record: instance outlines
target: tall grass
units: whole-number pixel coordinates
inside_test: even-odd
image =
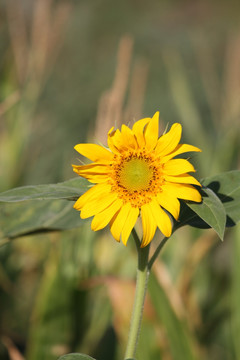
[[[66,135],[61,123],[51,122],[51,107],[54,99],[46,100],[49,88],[60,86],[69,104],[74,104],[79,111],[79,126],[71,122],[71,114],[64,113],[74,141],[78,136],[82,142],[87,132],[87,138],[105,144],[107,131],[112,127],[135,121],[142,116],[151,116],[157,109],[152,107],[154,103],[178,117],[170,120],[183,123],[184,135],[189,143],[196,144],[204,150],[195,160],[200,176],[205,177],[226,170],[238,168],[240,163],[239,152],[240,82],[239,63],[240,51],[238,30],[225,36],[218,51],[222,56],[216,57],[212,44],[203,29],[200,41],[190,26],[182,30],[183,37],[187,35],[187,50],[162,40],[158,50],[143,35],[142,26],[146,26],[146,32],[158,37],[158,22],[146,21],[147,25],[125,26],[133,35],[117,36],[120,45],[112,47],[112,57],[102,60],[105,43],[100,33],[98,38],[103,48],[97,43],[91,31],[98,19],[93,6],[48,0],[33,1],[30,8],[22,2],[10,0],[1,5],[5,15],[1,31],[7,45],[2,50],[1,70],[0,137],[0,190],[28,183],[34,178],[26,169],[33,164],[53,180],[60,175],[69,174],[65,163],[70,164],[73,144]],[[87,222],[78,230],[21,238],[0,248],[0,332],[0,358],[15,360],[57,359],[59,355],[72,351],[84,352],[104,360],[120,360],[123,356],[129,323],[136,264],[136,255],[131,240],[126,248],[114,242],[107,232],[91,233]],[[203,359],[230,360],[240,358],[240,349],[238,339],[240,317],[238,304],[240,296],[238,263],[239,255],[239,226],[233,231],[229,230],[223,245],[212,231],[183,228],[174,235],[154,267],[147,300],[138,353],[138,360]],[[106,73],[95,73],[87,66],[84,74],[80,72],[81,89],[89,93],[86,107],[81,104],[83,93],[64,93],[65,71],[76,63],[71,58],[67,64],[64,52],[76,43],[76,31],[81,32],[83,26],[89,31],[85,36],[81,33],[81,49],[98,47],[98,61]],[[49,146],[47,132],[55,145],[54,136],[61,140],[60,145],[69,156],[63,155],[55,168],[50,157],[42,159],[42,148]],[[176,3],[164,9],[172,14],[180,12]],[[145,5],[141,1],[140,17],[145,20]],[[126,20],[130,24],[137,19],[130,12]],[[94,112],[96,116],[86,131],[86,124]],[[157,6],[153,1],[149,11],[154,15]],[[111,44],[109,32],[102,26],[104,35]],[[75,10],[81,20],[78,25],[75,21]],[[89,89],[88,84],[94,85],[93,76],[96,83],[96,89]],[[106,21],[111,17],[112,6],[108,4],[110,8]],[[90,23],[89,28],[84,22],[85,16]],[[162,131],[169,119],[163,120]],[[93,100],[99,98],[98,109]],[[100,5],[99,16],[104,9]],[[126,10],[119,8],[120,14]],[[121,34],[126,32],[122,26]],[[73,53],[79,54],[75,47]],[[193,70],[188,68],[189,62]]]

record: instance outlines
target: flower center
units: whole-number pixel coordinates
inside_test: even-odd
[[[152,198],[162,191],[161,187],[165,181],[162,170],[162,166],[157,158],[156,158],[151,154],[147,154],[143,151],[139,152],[134,152],[125,154],[122,156],[116,156],[111,166],[111,174],[108,182],[112,185],[112,191],[117,192],[119,198],[125,202],[130,202],[133,207],[140,207],[145,204],[150,202]]]
[[[153,169],[149,167],[149,165],[145,160],[136,158],[138,159],[132,159],[126,162],[125,163],[120,171],[119,176],[119,183],[130,192],[134,191],[145,190],[149,187],[150,182],[153,176]]]

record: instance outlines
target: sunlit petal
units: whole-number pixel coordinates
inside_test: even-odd
[[[150,118],[145,118],[135,122],[135,123],[132,128],[132,130],[136,138],[139,148],[143,147],[145,146],[144,129],[146,125],[152,119]]]
[[[164,236],[169,237],[171,236],[172,230],[172,226],[171,221],[169,217],[165,211],[160,207],[156,200],[154,198],[150,204],[152,216],[153,216],[155,220],[158,227],[163,234]]]
[[[146,246],[150,243],[154,236],[156,231],[157,225],[157,224],[154,217],[152,216],[151,209],[151,203],[150,203],[143,205],[141,208],[141,212],[143,231],[143,237],[141,245],[141,247],[145,247]]]
[[[195,170],[192,164],[188,161],[184,159],[172,159],[174,160],[169,160],[164,166],[164,172],[169,175],[178,175],[183,174],[189,172],[195,172]]]
[[[99,145],[95,144],[79,144],[74,147],[74,149],[77,151],[82,155],[95,162],[104,160],[111,161],[113,157],[113,154],[107,149]]]
[[[158,140],[156,148],[156,153],[157,151],[158,155],[163,156],[170,153],[171,152],[176,148],[180,141],[182,132],[182,128],[181,124],[177,123],[173,124],[169,132],[161,136]]]
[[[169,154],[165,155],[161,157],[161,161],[162,163],[166,163],[169,160],[180,154],[186,153],[189,152],[200,152],[202,151],[198,148],[194,146],[186,144],[179,144],[174,150],[174,151]]]
[[[126,146],[129,148],[136,149],[138,147],[136,139],[132,130],[125,125],[122,125],[121,129],[121,133],[124,140],[124,143],[128,145]]]
[[[201,185],[197,179],[196,180],[193,176],[186,174],[182,174],[184,175],[172,176],[165,175],[165,180],[169,182],[176,183],[189,184],[201,186]]]
[[[159,204],[160,205],[170,213],[171,213],[176,220],[178,219],[180,210],[180,203],[178,199],[170,192],[164,191],[160,192],[162,193],[157,194],[157,200]]]
[[[136,122],[131,129],[127,125],[122,125],[121,130],[111,128],[108,134],[108,149],[98,145],[90,144],[77,144],[76,150],[94,162],[87,165],[73,165],[73,170],[79,175],[95,185],[79,198],[74,205],[75,209],[79,210],[82,218],[94,216],[91,227],[95,231],[102,229],[109,223],[112,236],[118,241],[122,240],[125,246],[139,216],[141,216],[143,231],[142,247],[146,246],[153,240],[157,226],[165,236],[169,237],[172,231],[171,214],[177,221],[180,210],[180,203],[178,199],[201,202],[201,194],[193,185],[202,186],[190,173],[195,171],[193,165],[186,159],[173,158],[178,155],[187,152],[201,150],[191,145],[179,144],[182,128],[180,124],[173,124],[170,131],[158,138],[159,120],[159,114],[157,111],[152,118],[145,118]]]
[[[146,126],[144,133],[145,140],[146,144],[146,148],[149,150],[152,150],[156,145],[158,140],[159,124],[159,112],[156,112],[153,117],[148,123]]]
[[[134,207],[134,209],[132,206],[129,212],[127,220],[124,225],[121,236],[123,244],[126,245],[129,237],[134,226],[135,226],[137,219],[139,215],[139,209]]]
[[[198,202],[202,202],[202,198],[198,190],[192,186],[187,184],[181,184],[167,183],[162,187],[163,193],[168,194],[173,194],[171,195],[180,199]]]
[[[111,190],[111,186],[107,184],[103,183],[105,184],[98,184],[92,187],[78,199],[74,205],[74,208],[77,210],[81,210],[85,203],[92,200],[96,198],[103,198],[108,194],[109,194]]]
[[[116,213],[114,217],[112,219],[110,225],[110,230],[115,240],[120,241],[120,239],[121,233],[126,222],[128,218],[131,207],[130,203],[125,203],[121,208],[118,213]]]
[[[92,230],[96,231],[104,228],[110,221],[117,211],[121,208],[122,204],[122,202],[120,199],[116,199],[115,201],[101,212],[96,214],[93,219],[91,225]]]
[[[81,218],[84,219],[95,215],[107,208],[110,205],[117,199],[117,194],[113,192],[111,192],[103,197],[101,196],[95,198],[91,201],[86,202],[84,206],[82,207],[81,212]]]

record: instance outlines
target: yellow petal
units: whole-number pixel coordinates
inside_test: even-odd
[[[110,151],[103,147],[99,145],[95,144],[79,144],[74,147],[74,149],[77,151],[82,155],[95,162],[98,161],[111,161],[113,157],[113,155]]]
[[[187,184],[191,184],[201,186],[197,179],[196,179],[192,176],[187,174],[183,174],[185,175],[171,176],[165,175],[164,177],[166,181],[173,183]]]
[[[127,145],[124,141],[124,138],[118,128],[117,130],[113,131],[108,134],[108,145],[111,150],[115,153],[118,153],[124,150],[126,150],[128,149]]]
[[[73,207],[78,210],[82,210],[81,209],[87,202],[92,200],[98,197],[100,197],[104,198],[111,190],[111,186],[107,184],[98,184],[92,187],[77,200]]]
[[[77,173],[80,176],[85,178],[89,181],[93,183],[102,183],[106,182],[109,178],[109,169],[108,165],[104,164],[98,164],[95,163],[87,165],[82,165],[76,166],[78,165],[72,165],[73,167],[73,171]]]
[[[108,135],[108,141],[107,139],[109,149],[115,154],[119,154],[119,150],[118,149],[114,144],[113,140],[114,134],[117,133],[115,132],[120,130],[114,130],[114,127],[113,127],[109,130]]]
[[[169,237],[171,236],[172,230],[172,226],[171,221],[169,217],[165,211],[160,207],[156,199],[153,199],[151,203],[150,202],[150,207],[152,214],[152,215],[154,218],[158,227],[163,234],[164,236]]]
[[[195,170],[192,164],[188,161],[184,159],[172,159],[174,160],[169,160],[164,166],[164,173],[166,173],[168,175],[178,175],[183,174],[189,172],[195,172]]]
[[[115,201],[117,197],[117,193],[112,192],[102,196],[103,195],[99,195],[99,197],[95,198],[91,201],[88,201],[82,208],[80,217],[83,219],[93,216],[97,214],[105,209]]]
[[[131,208],[129,212],[127,220],[124,225],[122,232],[122,241],[125,246],[126,246],[128,239],[135,224],[139,215],[139,209],[136,207],[131,207]]]
[[[201,195],[197,189],[190,185],[184,184],[177,184],[171,183],[167,183],[162,186],[163,193],[167,193],[166,194],[170,193],[171,195],[176,197],[180,199],[193,201],[197,202],[201,202],[203,200],[202,199]]]
[[[106,183],[109,178],[109,177],[105,175],[101,176],[100,175],[96,177],[97,176],[91,177],[90,175],[88,176],[82,176],[85,178],[90,182],[94,184]]]
[[[171,213],[176,220],[178,219],[180,210],[180,203],[176,196],[174,196],[171,192],[166,190],[166,191],[163,190],[162,192],[157,195],[157,200],[160,205],[170,213]]]
[[[169,154],[165,156],[161,157],[161,161],[162,163],[166,163],[169,160],[180,154],[188,152],[200,152],[202,151],[198,148],[194,146],[186,144],[178,144],[174,151]]]
[[[107,166],[102,164],[102,165],[91,164],[89,165],[79,165],[81,166],[76,165],[72,165],[73,167],[73,171],[77,173],[80,176],[85,178],[89,181],[93,183],[100,183],[107,182],[107,180],[109,180],[108,168]]]
[[[115,214],[119,210],[123,203],[121,199],[117,198],[113,203],[104,210],[101,212],[95,215],[92,221],[91,226],[91,227],[93,231],[97,231],[104,228],[110,221]]]
[[[121,233],[127,219],[130,211],[131,209],[131,204],[129,203],[125,203],[121,208],[118,213],[115,214],[110,223],[110,230],[114,238],[119,242],[120,240]]]
[[[146,144],[146,148],[149,150],[154,149],[156,145],[158,140],[159,124],[159,112],[156,112],[153,117],[148,123],[145,129],[144,134]]]
[[[141,247],[144,247],[148,245],[152,240],[155,234],[157,226],[155,219],[152,215],[150,202],[147,204],[143,205],[141,208],[141,214],[143,230],[143,238],[141,243]]]
[[[156,148],[156,152],[161,156],[168,154],[174,150],[179,143],[181,136],[182,132],[182,128],[181,124],[177,123],[173,124],[169,132],[161,136],[158,140]]]
[[[128,148],[137,149],[138,146],[134,134],[130,128],[123,124],[121,128],[121,131],[123,142]]]
[[[145,146],[144,129],[144,128],[146,125],[152,119],[150,118],[144,118],[134,123],[132,130],[137,140],[137,141],[139,148],[143,147]]]
[[[109,169],[107,165],[105,164],[98,164],[92,163],[94,164],[84,165],[72,165],[75,172],[81,176],[98,174],[107,174],[109,171]]]

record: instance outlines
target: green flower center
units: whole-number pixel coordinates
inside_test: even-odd
[[[124,164],[120,172],[119,177],[120,184],[129,191],[136,191],[145,190],[148,188],[153,177],[153,169],[149,166],[148,162],[147,162],[142,159],[132,159],[125,163]]]

